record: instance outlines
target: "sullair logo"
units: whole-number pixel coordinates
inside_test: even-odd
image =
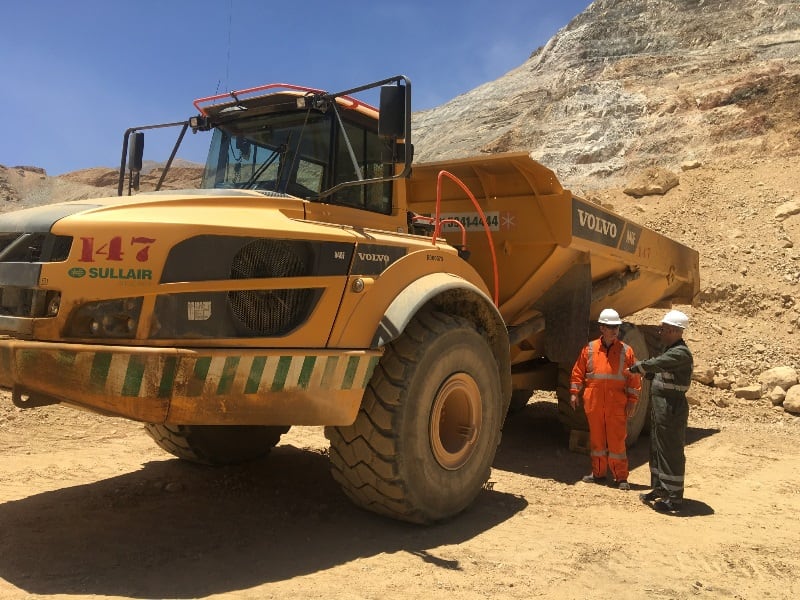
[[[109,268],[93,267],[88,270],[89,278],[94,279],[114,279],[127,280],[131,279],[136,280],[152,280],[152,270],[148,269],[137,269],[131,268],[127,269],[121,268]]]
[[[68,270],[68,275],[73,278],[83,278],[86,274],[86,269],[79,267],[74,267]]]

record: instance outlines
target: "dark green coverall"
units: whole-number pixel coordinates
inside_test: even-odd
[[[651,440],[650,459],[651,485],[656,495],[678,505],[682,502],[684,493],[685,455],[684,449],[689,410],[686,394],[690,385],[693,368],[693,357],[685,342],[680,339],[665,349],[662,354],[646,360],[635,363],[631,368],[631,372],[644,373],[649,380],[652,376],[651,387]]]

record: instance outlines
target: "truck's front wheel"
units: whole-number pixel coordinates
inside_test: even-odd
[[[427,312],[415,317],[401,336],[387,347],[367,389],[357,418],[351,427],[326,427],[326,435],[331,441],[332,473],[347,495],[357,504],[369,510],[407,521],[422,523],[437,521],[459,513],[473,501],[488,478],[499,440],[502,421],[502,394],[497,363],[487,342],[468,320],[436,312]]]
[[[263,457],[277,444],[282,434],[289,430],[289,426],[210,426],[188,425],[168,425],[151,423],[145,425],[146,432],[151,436],[158,446],[177,457],[189,461],[203,464],[218,465],[237,464]]]

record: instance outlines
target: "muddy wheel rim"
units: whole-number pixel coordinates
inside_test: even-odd
[[[482,413],[482,407],[479,387],[473,378],[465,373],[457,373],[449,377],[440,388],[433,403],[430,424],[430,441],[434,457],[441,466],[448,470],[456,470],[465,464],[474,452],[475,442],[479,438]]]

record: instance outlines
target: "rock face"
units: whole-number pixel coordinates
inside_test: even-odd
[[[472,155],[481,152],[526,151],[556,172],[568,188],[578,184],[591,188],[621,185],[625,177],[653,166],[679,171],[682,165],[729,155],[757,156],[767,148],[791,154],[800,152],[800,103],[797,92],[800,81],[800,12],[794,0],[597,0],[567,25],[520,67],[441,106],[415,115],[414,129],[416,156],[421,161]]]
[[[118,170],[102,167],[84,169],[55,177],[48,176],[43,168],[25,166],[5,167],[0,164],[0,213],[56,202],[117,195],[118,187]],[[184,162],[179,166],[170,170],[162,186],[163,189],[186,189],[198,187],[202,176],[202,167]],[[153,191],[161,176],[161,169],[156,167],[142,173],[140,180],[140,190],[145,191]]]

